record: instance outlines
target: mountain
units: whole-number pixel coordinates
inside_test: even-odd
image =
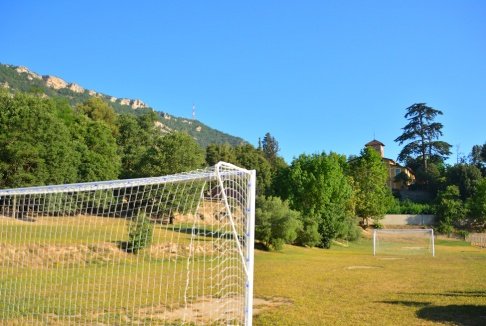
[[[58,97],[65,98],[73,106],[83,102],[90,98],[95,96],[101,98],[112,106],[118,114],[129,114],[140,115],[150,110],[156,112],[159,118],[157,125],[162,132],[183,131],[190,135],[204,148],[211,144],[220,144],[227,143],[233,146],[246,143],[242,138],[230,135],[210,127],[197,120],[183,118],[172,115],[166,112],[159,111],[149,106],[139,99],[119,98],[112,96],[93,90],[86,89],[74,82],[70,83],[58,77],[49,75],[40,75],[23,66],[17,66],[0,63],[0,88],[5,88],[12,92],[20,91],[25,92],[35,92],[43,94],[49,97]]]

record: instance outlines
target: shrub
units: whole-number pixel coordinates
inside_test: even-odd
[[[375,229],[383,229],[383,224],[378,221],[374,221],[374,225],[373,225]]]
[[[260,240],[268,248],[276,250],[281,250],[284,244],[294,242],[297,237],[299,228],[301,229],[300,215],[298,212],[291,210],[286,202],[277,197],[259,197],[257,200],[256,219],[255,234],[256,239]]]
[[[308,218],[303,220],[303,225],[298,231],[298,235],[296,241],[298,245],[309,247],[313,247],[317,245],[321,242],[321,236],[318,229],[318,225],[316,221]]]
[[[457,233],[457,235],[461,237],[461,239],[466,240],[470,233],[466,230],[458,230]]]
[[[144,212],[140,212],[129,222],[128,233],[128,240],[126,244],[126,251],[136,254],[138,253],[138,251],[150,245],[152,239],[153,231],[153,227],[151,222],[148,216]]]
[[[435,209],[433,205],[425,203],[418,203],[407,199],[402,201],[395,199],[391,206],[386,213],[391,214],[435,214]]]

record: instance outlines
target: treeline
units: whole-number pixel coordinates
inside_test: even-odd
[[[65,100],[57,98],[45,98],[40,94],[0,92],[0,188],[7,188],[165,175],[194,169],[224,161],[257,171],[257,191],[259,212],[265,211],[268,216],[258,213],[257,236],[266,244],[277,247],[276,243],[282,240],[273,229],[284,225],[285,242],[311,246],[329,247],[332,240],[338,237],[352,239],[358,236],[355,216],[357,211],[363,214],[380,214],[384,209],[381,204],[374,207],[366,207],[366,192],[357,191],[358,187],[365,186],[356,175],[353,180],[350,166],[356,166],[356,171],[363,168],[360,158],[349,164],[345,156],[336,154],[302,155],[288,166],[278,154],[278,143],[270,134],[266,134],[258,148],[246,143],[238,146],[222,145],[210,145],[205,149],[201,148],[193,138],[186,134],[177,132],[164,134],[158,129],[156,112],[149,112],[140,116],[118,114],[102,99],[92,98],[73,107]],[[384,179],[385,172],[375,152],[367,151],[370,156]],[[379,193],[385,197],[384,181],[379,181]],[[283,210],[283,215],[271,213],[273,209]],[[283,225],[279,222],[281,218],[288,219]]]
[[[402,128],[403,132],[395,141],[404,146],[398,156],[398,160],[402,162],[414,172],[416,177],[415,183],[411,186],[411,190],[419,190],[428,194],[431,199],[427,204],[430,208],[428,212],[434,212],[439,219],[438,232],[450,234],[457,230],[464,232],[468,230],[483,231],[486,225],[486,144],[473,146],[471,153],[468,157],[457,157],[457,164],[449,165],[445,163],[447,159],[451,154],[451,145],[440,139],[443,135],[443,125],[435,119],[444,113],[423,103],[416,103],[406,109],[405,119],[409,122]],[[415,208],[419,207],[408,202],[402,202],[397,206]]]
[[[432,199],[427,203],[412,203],[395,198],[387,186],[388,171],[379,154],[373,148],[364,148],[359,156],[351,158],[335,153],[302,154],[288,164],[278,155],[280,148],[276,139],[268,132],[256,148],[248,143],[235,146],[227,144],[211,144],[205,148],[200,147],[194,138],[183,132],[164,133],[157,126],[157,113],[150,111],[138,116],[127,114],[116,114],[112,107],[100,99],[91,98],[75,106],[60,98],[46,98],[39,94],[21,93],[11,94],[4,91],[0,93],[0,187],[5,188],[166,175],[213,165],[219,161],[224,161],[257,171],[257,191],[256,238],[268,248],[279,249],[286,243],[327,248],[337,239],[354,240],[360,236],[359,220],[364,227],[372,220],[377,228],[386,212],[414,209],[421,212],[435,212],[440,218],[440,231],[449,233],[460,227],[483,229],[486,221],[486,144],[475,146],[470,156],[452,167],[443,163],[449,153],[447,144],[436,142],[439,150],[434,151],[420,144],[405,145],[402,157],[407,166],[418,172],[415,186],[430,193]],[[434,139],[434,136],[418,135],[419,139]],[[401,141],[408,141],[403,137],[399,137]]]
[[[372,149],[364,148],[360,156],[349,161],[345,156],[333,152],[308,155],[303,154],[296,158],[288,166],[278,154],[278,142],[268,132],[258,148],[246,151],[244,156],[241,151],[244,147],[233,148],[226,145],[212,145],[207,148],[207,163],[212,163],[222,160],[246,167],[256,169],[258,182],[257,194],[256,229],[256,237],[268,248],[279,249],[286,243],[327,248],[337,239],[354,240],[361,235],[357,215],[365,222],[370,218],[381,218],[393,201],[392,193],[386,186],[387,172],[378,153]]]

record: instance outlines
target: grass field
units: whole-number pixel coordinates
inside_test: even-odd
[[[436,240],[436,257],[426,256],[372,256],[372,240],[363,239],[356,243],[350,243],[348,248],[334,246],[331,250],[288,246],[281,252],[256,251],[255,284],[255,297],[283,297],[290,303],[264,311],[254,318],[254,325],[486,325],[486,250],[472,247],[467,243],[454,240]]]
[[[237,312],[242,315],[243,299],[240,295],[244,286],[233,289],[227,286],[237,287],[237,281],[244,283],[242,276],[237,274],[238,280],[231,280],[240,261],[240,257],[234,254],[234,244],[225,242],[218,237],[199,236],[191,243],[191,235],[186,224],[154,226],[151,245],[135,255],[122,250],[121,243],[127,239],[127,221],[123,219],[88,216],[67,217],[40,217],[31,223],[0,216],[0,325],[60,325],[73,324],[96,325],[178,325],[182,320],[199,321],[209,317],[188,316],[188,312],[199,310],[215,310],[209,307],[221,297],[233,293],[233,302],[242,308]],[[195,255],[189,255],[191,245]],[[223,257],[217,252],[227,252]],[[205,311],[201,311],[200,315],[207,315]]]
[[[152,246],[135,255],[124,252],[116,245],[127,237],[126,222],[122,220],[81,216],[76,218],[40,218],[33,223],[0,218],[0,325],[63,325],[68,323],[94,325],[169,324],[178,318],[164,315],[168,303],[172,304],[171,311],[175,311],[184,302],[180,295],[180,289],[208,279],[208,272],[216,266],[223,269],[236,266],[204,259],[204,252],[211,254],[210,240],[202,236],[197,242],[198,256],[190,262],[196,268],[190,279],[193,284],[187,283],[186,257],[190,236],[183,225],[178,233],[164,225],[155,227]],[[486,249],[478,249],[458,240],[437,240],[436,245],[436,257],[421,255],[372,256],[371,240],[363,239],[346,247],[336,245],[330,250],[286,246],[282,252],[256,251],[254,295],[257,304],[254,325],[486,325]],[[202,288],[206,297],[218,297],[211,284],[207,283]],[[179,248],[166,245],[179,242]],[[202,312],[196,304],[192,310]],[[75,306],[65,303],[76,301]]]

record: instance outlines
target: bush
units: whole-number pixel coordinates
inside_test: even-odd
[[[449,238],[454,231],[455,230],[453,226],[450,224],[444,221],[441,221],[438,226],[437,230],[440,232],[438,233],[447,234]]]
[[[466,240],[470,233],[466,230],[458,230],[457,233],[458,236],[461,237],[462,240]]]
[[[319,232],[317,222],[308,218],[303,220],[303,225],[298,231],[298,235],[296,241],[298,245],[309,247],[313,247],[317,245],[321,242],[321,236]]]
[[[138,253],[138,251],[146,247],[151,244],[153,232],[153,227],[151,222],[148,216],[144,212],[139,212],[134,219],[130,221],[128,229],[128,240],[126,244],[126,251],[136,254]]]
[[[255,235],[256,239],[260,240],[268,249],[281,250],[284,244],[289,243],[293,243],[297,237],[299,228],[301,229],[300,215],[298,212],[291,210],[286,202],[277,197],[259,197],[257,201]]]
[[[374,221],[374,225],[373,225],[375,229],[383,229],[383,224],[378,221]]]
[[[393,203],[386,213],[391,214],[435,214],[435,208],[433,205],[425,203],[417,203],[407,199],[402,201],[395,199]]]

